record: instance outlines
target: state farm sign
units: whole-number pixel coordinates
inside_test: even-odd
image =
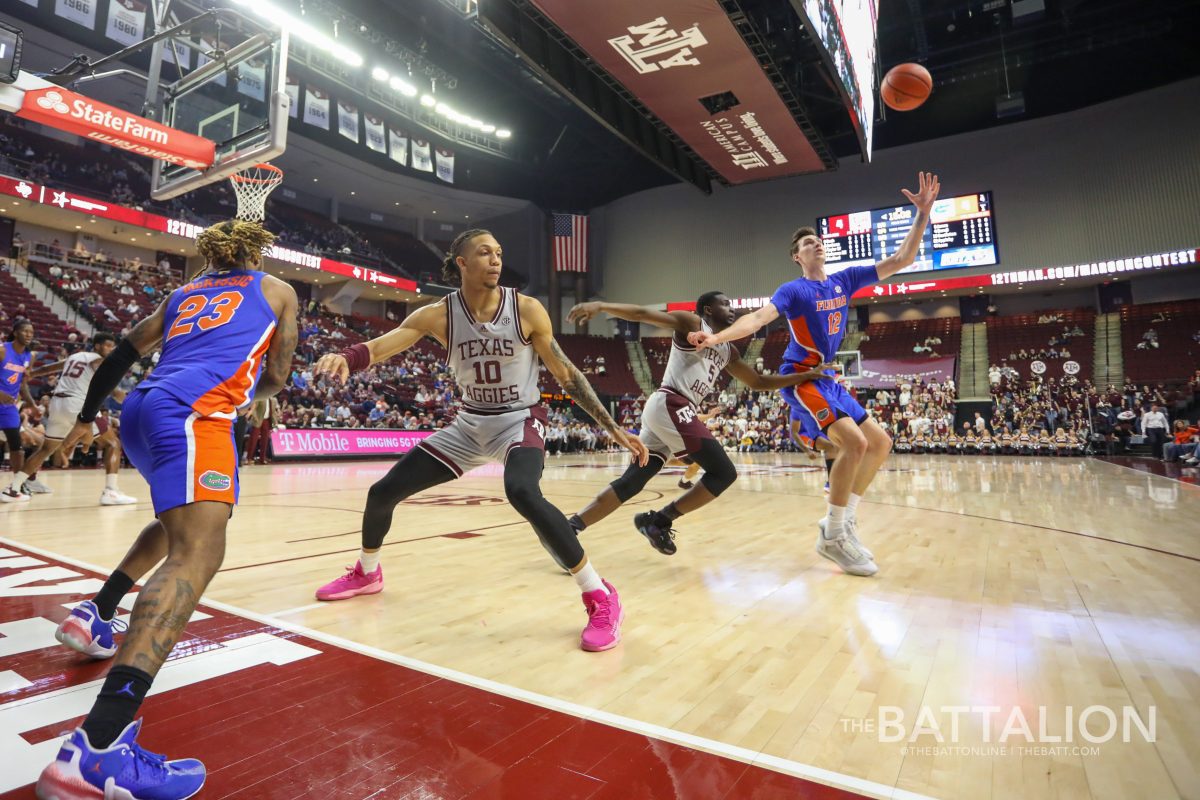
[[[34,121],[140,155],[195,169],[208,169],[215,159],[215,144],[210,140],[168,127],[57,86],[26,90],[21,107],[16,112],[17,116]]]

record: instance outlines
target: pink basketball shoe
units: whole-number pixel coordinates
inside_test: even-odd
[[[378,565],[372,573],[366,575],[362,569],[361,563],[356,562],[354,568],[348,568],[345,574],[331,582],[320,587],[316,592],[316,599],[326,601],[341,600],[350,598],[357,595],[379,593],[383,588],[382,565]]]
[[[583,593],[582,598],[590,619],[581,636],[581,646],[583,650],[593,652],[605,651],[616,646],[620,640],[620,626],[623,620],[623,610],[617,591],[609,582],[603,580],[604,586],[609,590],[607,595],[601,589]]]

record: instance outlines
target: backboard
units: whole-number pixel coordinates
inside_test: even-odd
[[[862,377],[862,358],[861,351],[857,350],[851,351],[839,351],[835,353],[835,362],[838,366],[843,377],[847,380],[851,382]]]
[[[162,43],[162,57],[157,79],[159,119],[167,126],[208,139],[215,144],[215,158],[211,167],[201,170],[158,160],[153,165],[150,196],[162,201],[222,179],[246,167],[273,159],[286,149],[289,97],[286,90],[287,31],[262,25],[239,14],[236,25],[225,24],[197,31]],[[155,67],[151,65],[151,80],[155,81]]]

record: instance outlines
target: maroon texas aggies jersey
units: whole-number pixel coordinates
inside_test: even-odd
[[[447,320],[448,362],[460,390],[465,411],[492,413],[518,410],[535,405],[540,401],[540,390],[538,385],[539,359],[529,340],[522,335],[516,289],[502,288],[500,302],[494,317],[489,321],[477,321],[470,312],[460,290],[446,297],[448,312]]]

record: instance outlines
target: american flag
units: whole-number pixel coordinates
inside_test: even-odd
[[[588,272],[588,217],[584,215],[554,213],[552,217],[553,231],[554,267],[555,271]]]

